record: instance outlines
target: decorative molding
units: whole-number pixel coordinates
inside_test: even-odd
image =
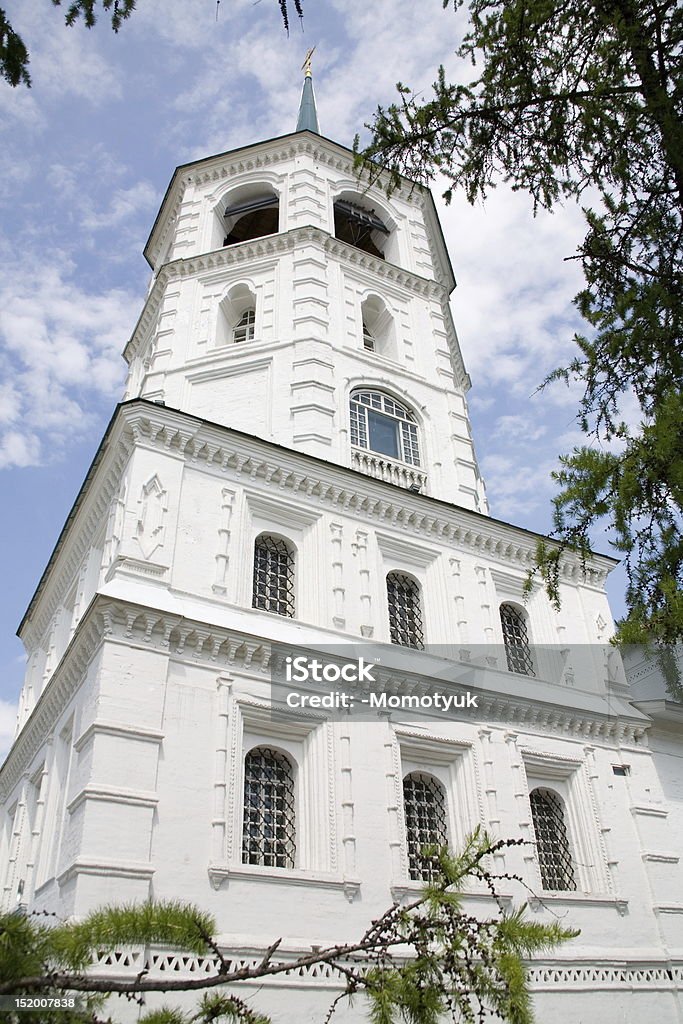
[[[376,539],[380,552],[389,560],[397,560],[399,569],[405,565],[425,569],[440,556],[439,549],[419,546],[407,538],[395,536],[376,531]]]
[[[530,896],[527,900],[527,905],[532,912],[537,913],[547,910],[555,915],[553,908],[560,906],[569,908],[579,906],[589,906],[609,908],[614,908],[620,916],[625,916],[628,911],[629,901],[609,894],[604,895],[573,892],[544,892],[542,896]]]
[[[640,816],[660,818],[667,818],[669,813],[668,809],[659,805],[650,804],[646,805],[642,804],[643,805],[633,805],[631,808],[632,815],[636,816]]]
[[[322,513],[304,507],[300,504],[296,505],[290,502],[285,501],[280,497],[265,495],[260,492],[248,490],[245,494],[247,507],[252,516],[260,515],[276,523],[300,529],[305,528],[319,521]]]
[[[143,565],[149,562],[154,551],[159,547],[163,547],[165,536],[165,522],[168,511],[168,495],[161,482],[159,476],[155,473],[147,482],[142,485],[138,502],[138,512],[135,536],[144,557]]]
[[[342,523],[333,522],[329,524],[332,553],[331,562],[332,571],[333,613],[332,622],[334,627],[342,630],[346,628],[345,604],[346,590],[344,583],[343,537],[344,527]]]
[[[482,909],[492,911],[498,906],[511,907],[514,898],[511,894],[497,893],[495,899],[488,890],[480,892],[476,892],[465,889],[462,893],[464,905],[478,903],[482,905]],[[413,882],[401,880],[391,882],[390,889],[392,899],[398,903],[405,901],[412,902],[424,896],[425,886],[423,882]]]
[[[118,738],[131,739],[143,742],[149,742],[157,745],[161,743],[164,737],[164,732],[130,724],[94,721],[75,739],[74,748],[78,753],[99,734],[112,736]]]
[[[507,597],[512,597],[522,599],[524,598],[524,588],[526,580],[525,576],[503,570],[496,568],[491,568],[491,576],[496,587],[496,590],[501,599]]]
[[[152,808],[157,806],[159,799],[155,792],[138,791],[121,789],[100,785],[87,785],[78,793],[72,799],[66,806],[69,813],[73,813],[77,808],[87,801],[125,804],[133,806]]]
[[[371,575],[368,565],[368,532],[361,529],[356,529],[351,547],[354,556],[357,560],[360,579],[360,629],[362,638],[369,638],[373,637],[374,627],[372,623],[372,590],[370,581]]]
[[[104,621],[102,616],[95,613],[93,602],[80,623],[70,644],[28,719],[15,740],[7,759],[0,769],[0,802],[5,802],[11,791],[26,771],[48,736],[52,735],[56,724],[71,698],[84,678],[89,662],[102,642],[104,635]]]
[[[683,961],[667,959],[598,959],[593,957],[589,960],[560,960],[536,961],[525,966],[531,991],[550,991],[571,993],[577,991],[607,991],[631,996],[634,991],[670,992],[675,995],[683,989]],[[214,974],[219,966],[215,957],[176,952],[166,949],[145,949],[141,947],[102,952],[95,958],[92,973],[97,976],[133,976],[144,972],[149,977],[195,978]],[[298,948],[279,946],[275,962],[283,964],[292,962],[293,970],[270,978],[259,978],[250,983],[262,988],[283,990],[312,986],[328,989],[340,989],[344,983],[344,976],[327,962],[294,968],[296,958],[310,953],[312,947]],[[221,954],[232,972],[257,967],[262,960],[265,949],[252,943],[239,947],[219,942]],[[240,984],[250,985],[248,980]]]
[[[592,960],[585,962],[551,962],[544,965],[532,964],[527,969],[527,975],[531,988],[536,991],[549,989],[570,991],[578,989],[597,991],[602,990],[623,991],[630,994],[634,990],[644,989],[677,991],[683,988],[683,963],[670,961],[656,962],[648,960]]]
[[[277,883],[284,885],[303,886],[341,892],[351,903],[360,892],[361,884],[358,879],[341,878],[335,875],[292,869],[262,867],[257,865],[233,865],[213,863],[208,866],[208,874],[212,886],[216,891],[228,884],[231,879],[239,879],[258,882]]]
[[[39,642],[73,580],[91,543],[107,514],[112,497],[118,489],[123,469],[135,445],[180,456],[237,482],[242,476],[277,489],[275,493],[289,492],[296,503],[304,495],[331,509],[347,510],[367,522],[385,522],[393,526],[399,524],[409,535],[435,539],[446,546],[486,555],[494,561],[522,567],[525,572],[534,562],[535,536],[457,506],[425,499],[422,495],[397,489],[351,469],[325,463],[299,452],[279,448],[258,439],[143,400],[138,400],[122,406],[107,447],[97,456],[98,469],[105,455],[112,460],[93,496],[85,486],[64,529],[20,628],[29,646]],[[584,580],[579,560],[568,554],[561,564],[562,580],[601,590],[612,562],[597,555]],[[87,509],[84,522],[77,534],[69,537],[69,554],[56,575],[52,568],[63,555],[69,526]]]
[[[22,729],[7,760],[0,771],[0,800],[4,800],[40,748],[83,678],[89,661],[106,636],[107,641],[141,645],[174,656],[190,657],[211,667],[229,668],[236,665],[255,673],[267,673],[270,668],[270,643],[261,637],[253,637],[229,628],[183,618],[176,614],[97,596],[80,623],[72,641],[30,717]],[[479,719],[491,722],[505,722],[523,730],[611,742],[641,744],[648,724],[535,702],[517,695],[506,695],[483,690],[478,693]],[[654,805],[638,805],[631,813],[667,817],[667,809]],[[443,680],[428,680],[424,693],[443,692]],[[387,680],[387,686],[396,684],[398,690],[421,680],[417,676],[410,680]],[[298,720],[324,721],[326,716],[296,711]],[[264,704],[261,713],[268,720],[271,716],[270,707]],[[330,632],[330,643],[336,643],[335,634]]]
[[[128,556],[115,556],[106,574],[107,583],[116,574],[132,577],[139,577],[163,580],[168,573],[169,566],[147,560],[138,559]]]
[[[89,875],[135,879],[146,881],[151,881],[155,871],[153,865],[143,862],[123,861],[77,857],[68,867],[57,876],[57,884],[62,887],[73,878],[82,875]]]
[[[671,851],[642,851],[641,856],[642,860],[648,862],[675,864],[679,863],[680,857],[678,853]]]
[[[218,530],[218,550],[215,557],[216,567],[216,573],[214,583],[211,588],[215,594],[226,594],[229,562],[229,553],[231,533],[231,521],[235,496],[235,491],[223,487],[221,494],[221,524]]]
[[[287,254],[304,245],[317,244],[324,252],[344,265],[370,271],[376,281],[387,281],[416,295],[442,302],[448,298],[444,285],[378,258],[334,237],[322,229],[313,225],[306,225],[275,234],[167,262],[158,273],[130,339],[124,350],[124,357],[129,364],[137,357],[144,356],[152,338],[151,329],[155,323],[168,286],[173,283],[194,277],[201,277],[220,269],[248,264],[252,266],[262,260]],[[456,384],[466,391],[467,376],[460,355],[456,364]]]

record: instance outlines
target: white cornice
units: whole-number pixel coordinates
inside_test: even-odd
[[[391,485],[350,469],[312,457],[183,413],[140,400],[121,407],[121,414],[133,432],[135,444],[164,451],[172,450],[193,463],[201,462],[209,469],[235,478],[246,477],[274,487],[274,493],[315,497],[320,504],[354,513],[359,520],[381,521],[410,535],[445,542],[449,546],[483,555],[498,563],[526,571],[533,565],[537,540],[546,538],[475,512]],[[580,559],[567,553],[561,565],[561,578],[568,582],[600,589],[616,561],[606,556],[595,555],[584,579]]]
[[[261,491],[271,489],[272,500],[300,505],[302,499],[314,499],[317,506],[353,514],[358,521],[400,530],[408,544],[415,540],[424,547],[442,543],[449,549],[474,553],[500,566],[501,570],[523,575],[533,564],[538,535],[464,508],[403,489],[349,468],[316,458],[154,403],[136,399],[119,407],[95,460],[95,468],[84,484],[24,618],[20,633],[29,643],[37,642],[46,630],[106,514],[133,448],[137,445],[177,458],[237,483],[257,483]],[[567,553],[561,564],[561,578],[565,582],[601,591],[615,560],[596,554],[584,579],[580,560]]]
[[[71,644],[15,742],[0,772],[0,802],[4,802],[55,728],[72,697],[85,678],[88,666],[94,654],[105,641],[166,653],[170,656],[218,670],[239,668],[243,672],[263,678],[269,674],[272,640],[255,632],[266,625],[264,617],[256,611],[248,620],[254,633],[245,633],[242,616],[239,629],[199,619],[191,619],[162,607],[155,608],[99,595],[95,599],[77,629]],[[563,735],[575,739],[640,745],[650,724],[636,711],[632,717],[539,701],[515,694],[473,687],[479,698],[477,721],[508,723],[518,730]],[[420,675],[419,664],[411,670],[410,677],[387,680],[398,692],[418,681],[426,693],[443,691],[444,679]],[[300,643],[308,648],[339,643],[339,635],[300,623]],[[160,591],[158,601],[174,602],[172,596]],[[428,673],[434,661],[428,657],[425,662]],[[155,733],[144,739],[158,740],[159,735]]]
[[[373,256],[337,239],[316,226],[309,225],[295,228],[288,231],[251,240],[193,256],[177,259],[165,264],[159,272],[151,289],[132,335],[123,352],[124,357],[129,364],[139,354],[148,338],[149,330],[155,319],[167,286],[174,282],[246,263],[253,265],[264,259],[294,251],[300,244],[317,242],[325,252],[350,266],[363,269],[380,281],[388,281],[415,294],[447,302],[447,292],[442,285]],[[466,377],[464,366],[460,365],[457,375],[462,382]]]
[[[169,226],[177,216],[184,193],[189,183],[203,186],[253,171],[288,162],[303,154],[309,155],[319,164],[331,167],[348,177],[358,178],[352,152],[342,144],[305,132],[250,144],[237,150],[216,155],[176,168],[144,250],[145,257],[152,265],[162,250]],[[420,197],[428,190],[417,184],[406,181],[405,187],[393,190],[405,201],[419,206]],[[383,192],[389,183],[389,175],[381,172],[373,185]]]

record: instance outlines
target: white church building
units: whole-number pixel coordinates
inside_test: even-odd
[[[525,880],[500,883],[503,899],[528,902],[530,919],[574,925],[581,935],[529,967],[538,1021],[683,1023],[683,904],[680,704],[632,695],[618,655],[607,643],[614,627],[604,587],[614,559],[596,555],[585,574],[571,553],[563,561],[558,612],[540,587],[523,592],[538,536],[490,516],[471,436],[466,397],[469,384],[449,306],[454,277],[431,194],[408,182],[390,195],[357,179],[351,150],[320,135],[308,71],[296,132],[177,167],[144,250],[154,277],[127,348],[128,383],[18,631],[29,655],[15,742],[0,774],[0,893],[3,906],[78,916],[103,903],[181,897],[215,914],[221,946],[241,961],[256,961],[277,937],[284,957],[358,936],[393,902],[417,894],[428,871],[420,854],[425,842],[458,845],[479,823],[496,836],[529,841],[498,856],[495,868]],[[272,645],[309,651],[349,650],[382,660],[393,701],[377,712],[355,715],[322,706],[273,706]],[[252,986],[254,1004],[279,1024],[320,1024],[341,983],[333,971],[317,967]],[[197,974],[208,965],[166,949],[102,956],[102,973]],[[402,696],[457,692],[463,682],[478,697],[476,710],[404,710]],[[466,904],[484,915],[493,912],[489,896],[473,891]],[[339,1011],[339,1021],[363,1021],[363,1005]]]

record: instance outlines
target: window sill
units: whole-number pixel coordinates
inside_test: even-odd
[[[232,865],[224,864],[209,864],[208,873],[213,889],[218,890],[232,879],[267,882],[324,889],[343,893],[348,901],[352,902],[360,892],[361,882],[356,879],[345,879],[328,873],[309,871],[298,869],[283,869],[243,864]]]
[[[608,895],[573,892],[552,892],[548,891],[541,896],[532,896],[526,901],[531,912],[538,913],[551,906],[556,907],[591,906],[615,909],[621,917],[628,913],[628,900]]]
[[[410,880],[392,882],[390,888],[392,899],[399,904],[404,901],[409,902],[419,899],[424,895],[424,888],[427,883]],[[488,889],[481,888],[481,890],[467,889],[462,892],[463,899],[470,902],[477,901],[488,906],[494,902],[494,898]],[[512,903],[513,898],[511,894],[503,893],[498,893],[497,897],[499,902],[508,905]]]

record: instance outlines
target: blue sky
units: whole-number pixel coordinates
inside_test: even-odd
[[[470,75],[454,58],[463,20],[436,0],[407,4],[389,0],[304,0],[304,32],[295,16],[287,38],[274,0],[222,0],[216,21],[216,0],[138,0],[138,10],[115,36],[103,17],[94,30],[64,27],[63,12],[45,0],[7,0],[2,6],[30,49],[33,87],[14,89],[0,82],[0,409],[1,561],[5,583],[0,594],[0,755],[13,731],[16,701],[23,674],[22,646],[14,634],[122,389],[124,365],[120,355],[139,314],[150,273],[141,251],[175,165],[294,130],[301,83],[300,67],[307,48],[315,44],[314,78],[322,133],[348,146],[378,105],[392,101],[397,80],[428,93],[440,62],[455,76]],[[448,209],[439,200],[439,183],[434,188],[458,284],[452,304],[465,361],[473,382],[470,401],[475,439],[493,515],[542,532],[550,528],[551,473],[559,454],[582,440],[575,421],[576,395],[561,386],[533,395],[544,375],[573,354],[572,333],[580,325],[570,300],[581,284],[576,264],[567,261],[582,236],[581,214],[573,207],[533,218],[530,200],[501,185],[483,207],[471,208],[457,197]],[[615,615],[623,611],[623,576],[617,571],[609,588]]]

